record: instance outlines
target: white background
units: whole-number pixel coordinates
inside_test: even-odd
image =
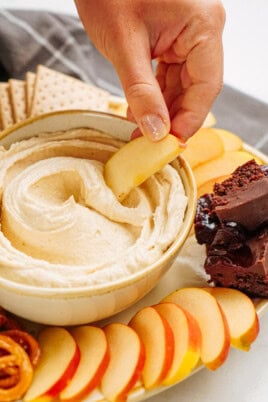
[[[224,34],[225,62],[225,71],[224,82],[244,92],[268,103],[268,0],[223,0],[227,15],[227,19]],[[0,0],[0,6],[12,8],[26,8],[45,9],[77,15],[73,0]]]
[[[268,311],[261,319],[261,330],[260,335],[249,353],[233,350],[228,360],[220,369],[215,372],[204,370],[176,386],[154,398],[150,402],[267,402],[268,388]],[[225,71],[224,82],[244,92],[268,103],[268,0],[223,0],[227,14],[227,20],[224,35],[225,59]],[[73,14],[77,14],[72,0],[0,0],[0,6],[20,8],[31,8],[46,9]]]

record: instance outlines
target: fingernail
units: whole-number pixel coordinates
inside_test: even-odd
[[[165,137],[168,133],[168,128],[167,126],[160,116],[152,114],[148,114],[148,115],[143,116],[138,123],[141,130],[143,134],[153,141],[157,141],[160,140]]]

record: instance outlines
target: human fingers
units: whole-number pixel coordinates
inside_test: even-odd
[[[171,122],[171,131],[176,135],[181,135],[186,139],[194,133],[201,126],[222,86],[223,66],[223,58],[222,54],[221,43],[213,43],[213,41],[209,44],[201,43],[192,50],[180,71],[181,91],[177,93],[177,97],[174,99],[170,108]]]
[[[158,66],[157,76],[169,109],[171,120],[171,130],[175,135],[184,137],[185,139],[192,135],[201,125],[210,109],[213,102],[220,91],[222,85],[223,67],[222,32],[224,24],[224,9],[220,7],[218,2],[212,3],[214,7],[209,14],[200,13],[198,18],[192,18],[170,47],[164,53],[161,58],[162,62]]]
[[[153,71],[151,60],[150,48],[147,36],[145,30],[138,30],[132,37],[128,37],[127,41],[123,39],[124,43],[120,45],[120,52],[112,52],[111,60],[117,72],[123,87],[127,101],[131,111],[131,119],[136,121],[142,133],[155,142],[166,136],[170,128],[170,122],[168,110],[162,93]]]

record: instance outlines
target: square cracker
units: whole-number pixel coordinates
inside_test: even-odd
[[[27,116],[30,116],[31,112],[32,102],[33,98],[34,90],[36,75],[35,73],[29,71],[29,72],[26,73],[25,81],[26,83],[26,112]]]
[[[25,85],[25,81],[21,80],[13,79],[9,79],[10,93],[11,100],[13,111],[14,119],[16,123],[18,123],[25,120],[26,118],[26,98]]]
[[[39,65],[37,69],[33,99],[32,103],[31,116],[36,116],[45,113],[58,110],[75,109],[106,111],[108,111],[109,93],[90,84],[85,83],[79,80],[41,65]]]
[[[14,123],[12,107],[10,96],[9,88],[9,84],[7,83],[0,83],[0,111],[2,123],[2,128],[5,129],[13,125]]]

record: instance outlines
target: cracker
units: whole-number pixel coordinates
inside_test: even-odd
[[[25,79],[26,83],[26,112],[27,116],[30,116],[31,112],[32,102],[33,98],[36,75],[36,74],[32,72],[27,72],[26,75]]]
[[[9,84],[7,83],[0,83],[0,111],[2,123],[2,128],[5,129],[13,125],[14,121],[12,107],[10,96],[9,88]]]
[[[15,122],[18,123],[25,120],[26,118],[26,106],[25,85],[25,81],[21,80],[13,79],[11,79],[7,82],[9,82],[10,90],[10,94],[14,117]]]
[[[75,109],[106,111],[108,110],[108,104],[109,96],[108,92],[98,88],[93,85],[85,83],[79,80],[41,65],[39,65],[37,69],[34,92],[32,105],[31,116],[36,116],[45,113],[58,110]]]

